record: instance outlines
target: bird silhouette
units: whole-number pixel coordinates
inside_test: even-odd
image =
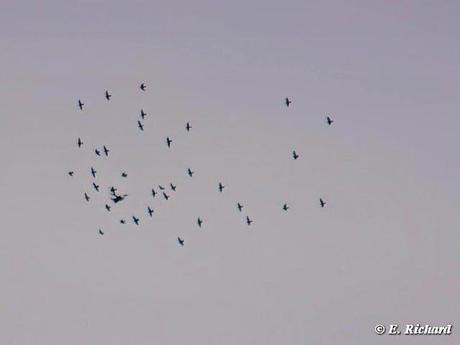
[[[218,187],[220,192],[222,192],[225,187],[221,182],[219,182],[219,186]]]
[[[149,207],[151,206],[148,206],[147,209],[148,213],[150,216],[151,218],[153,216],[154,210]]]
[[[294,160],[296,160],[300,157],[299,156],[296,152],[295,149],[293,152],[293,156]]]
[[[237,206],[238,210],[241,212],[242,212],[243,206],[244,205],[241,205],[238,201]]]
[[[285,212],[286,211],[289,209],[289,206],[286,204],[284,204],[282,208]]]
[[[141,131],[144,131],[144,127],[142,123],[140,123],[142,122],[138,120],[138,126]]]
[[[177,239],[180,245],[183,246],[184,246],[184,240],[179,237]]]
[[[122,172],[121,176],[124,178],[128,178],[126,177],[128,176],[126,172]]]
[[[84,196],[86,201],[89,202],[90,198],[86,192],[85,191]]]
[[[328,115],[327,118],[327,122],[329,126],[332,125],[333,121],[334,122]]]
[[[164,191],[163,193],[163,195],[166,201],[167,199],[168,201],[169,197]]]
[[[84,104],[84,103],[81,102],[81,100],[78,100],[78,106],[82,112]]]
[[[171,183],[170,182],[170,187],[172,191],[176,191],[176,186]]]
[[[155,190],[153,188],[151,189],[152,193],[152,197],[155,198],[156,194],[157,194]]]
[[[285,103],[288,108],[292,102],[289,98],[286,97],[285,99]]]
[[[72,171],[70,171],[69,170],[68,175],[72,177],[74,174],[74,172]]]
[[[147,112],[146,114],[142,108],[140,114],[142,119],[144,120],[147,115]]]
[[[116,196],[117,188],[116,189],[113,185],[111,188],[110,186],[110,190],[109,188],[111,194],[114,196]]]
[[[91,173],[94,179],[95,177],[96,179],[96,175],[97,171],[92,167],[91,168]]]
[[[114,197],[110,199],[115,203],[117,203],[124,200],[128,195],[129,194],[124,194],[123,196],[114,194]]]
[[[139,223],[139,218],[135,217],[136,216],[132,216],[133,221],[138,227]]]
[[[83,144],[83,141],[82,143],[81,138],[78,138],[77,143],[77,145],[80,149]]]
[[[99,228],[99,233],[100,235],[104,235],[104,232],[100,229]]]
[[[121,219],[120,222],[121,224],[125,224],[127,222],[123,219]]]
[[[165,190],[165,188],[163,186],[159,185],[158,186],[160,190]]]
[[[326,201],[325,203],[321,197],[320,200],[320,204],[323,209],[326,204]]]
[[[167,136],[166,141],[168,148],[172,147],[171,146],[171,144],[173,140],[168,137]]]
[[[189,167],[187,171],[189,176],[192,177],[194,173]]]
[[[97,185],[97,184],[93,182],[93,186],[96,191],[99,192],[99,185]]]
[[[110,212],[111,211],[111,207],[107,204],[105,204],[105,206],[106,210]]]
[[[105,154],[107,157],[110,151],[104,144],[103,149]]]
[[[189,131],[190,131],[191,128],[192,130],[192,127],[188,121],[186,125],[186,130]]]
[[[247,216],[246,218],[246,222],[249,227],[253,221]]]
[[[143,92],[144,91],[146,90],[146,86],[145,83],[141,83],[140,88]]]
[[[108,91],[105,91],[105,97],[107,100],[108,102],[112,96],[113,95],[110,95]]]
[[[200,228],[202,227],[203,220],[199,217],[198,216],[197,223]]]
[[[97,156],[101,156],[100,151],[97,149],[95,149],[95,153]]]

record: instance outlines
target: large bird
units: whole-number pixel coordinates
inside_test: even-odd
[[[334,122],[328,115],[327,118],[327,122],[329,126],[332,125],[333,121]]]
[[[138,227],[139,224],[139,218],[138,218],[134,216],[132,216],[132,218],[134,222]]]
[[[203,220],[199,217],[198,216],[197,223],[200,228],[202,227]]]
[[[218,187],[220,192],[222,192],[225,187],[221,182],[219,182],[219,186]]]
[[[141,131],[144,131],[144,127],[142,123],[140,123],[142,122],[138,120],[138,126]]]
[[[189,131],[190,131],[190,130],[192,127],[188,121],[186,125],[186,130]]]
[[[155,190],[152,188],[151,192],[152,190],[152,197],[155,198],[156,194],[157,194]]]
[[[72,171],[70,171],[69,170],[68,175],[72,177],[74,174],[74,172]]]
[[[95,153],[97,156],[101,156],[100,151],[97,149],[95,149]]]
[[[105,154],[107,157],[110,151],[104,144],[103,149]]]
[[[167,136],[166,141],[168,148],[172,147],[171,146],[171,144],[173,140],[168,137]]]
[[[97,184],[93,182],[93,186],[96,191],[99,192],[99,185],[97,185]]]
[[[285,99],[285,103],[288,108],[292,102],[287,96]]]
[[[289,209],[289,206],[286,204],[284,204],[282,208],[285,212],[286,211]]]
[[[172,191],[176,191],[176,186],[171,183],[170,182],[170,187]]]
[[[246,222],[249,227],[253,221],[247,216],[246,218]]]
[[[83,141],[82,143],[81,138],[78,138],[77,143],[77,145],[80,149],[83,144]]]
[[[326,204],[326,201],[325,203],[321,197],[320,200],[320,204],[323,209]]]
[[[86,201],[89,202],[90,198],[88,194],[85,192],[84,195]]]
[[[166,201],[167,199],[168,201],[169,197],[164,191],[163,193],[163,195]]]
[[[146,114],[142,108],[140,114],[142,119],[144,120],[147,115],[147,112]]]
[[[128,176],[126,172],[122,172],[121,176],[124,178],[128,178],[126,177]]]
[[[100,235],[104,235],[104,232],[100,229],[99,228],[99,233]]]
[[[105,97],[107,100],[108,101],[109,101],[112,95],[111,96],[107,90],[105,92]]]
[[[184,240],[179,237],[177,239],[180,245],[183,246],[184,246]]]
[[[123,219],[121,219],[120,222],[121,224],[125,224],[127,222]]]
[[[105,206],[106,210],[110,212],[111,211],[111,207],[107,204],[105,204]]]
[[[148,206],[147,209],[148,213],[150,216],[151,218],[153,216],[154,210],[149,207],[151,206]]]
[[[95,177],[96,179],[96,175],[97,171],[92,167],[91,168],[91,173],[94,179]]]
[[[238,201],[237,206],[238,210],[241,212],[242,212],[243,206],[244,205],[241,205]]]
[[[140,88],[143,92],[144,91],[146,90],[146,86],[145,83],[141,83]]]
[[[114,194],[114,197],[110,199],[115,203],[117,203],[124,200],[128,195],[129,194],[124,194],[123,196]]]
[[[189,167],[187,171],[189,176],[192,177],[194,173]]]
[[[80,110],[83,110],[84,103],[81,102],[81,100],[78,100],[78,108],[79,106]]]

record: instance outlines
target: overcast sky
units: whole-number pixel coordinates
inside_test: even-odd
[[[9,345],[152,344],[248,345],[307,344],[458,344],[460,340],[459,267],[460,262],[459,61],[460,4],[455,1],[175,1],[5,1],[0,3],[0,91],[1,209],[0,274],[0,343]],[[373,330],[377,323],[454,324],[453,336],[377,336]],[[109,213],[104,208],[111,184],[130,196]],[[150,196],[150,188],[172,182],[178,187],[167,202]],[[111,150],[109,158],[97,158],[93,150],[106,144]],[[136,127],[141,107],[147,112],[144,133]],[[98,171],[99,194],[92,189],[91,165]],[[156,209],[153,218],[147,217],[146,206]],[[141,219],[138,228],[130,221],[133,214]],[[164,142],[168,135],[174,140],[170,150]],[[247,214],[255,221],[249,228],[244,221]],[[286,95],[293,100],[289,109],[283,104]],[[109,103],[103,98],[106,89],[113,95]],[[77,109],[78,98],[85,103],[84,112]],[[336,120],[331,127],[326,124],[327,114]],[[205,220],[200,230],[196,224],[198,215]],[[236,210],[237,201],[245,205],[242,214]],[[147,83],[146,93],[138,89],[140,82]],[[187,167],[196,172],[192,179],[186,175]],[[78,136],[85,142],[80,150],[76,145]],[[217,191],[219,181],[226,186],[222,194]],[[188,134],[184,128],[187,121],[194,127]],[[324,209],[319,206],[320,196],[328,203]],[[84,202],[84,191],[92,196],[89,203]],[[178,235],[185,240],[185,247],[178,246]],[[280,210],[284,203],[291,205],[287,213]],[[294,149],[301,157],[295,161],[291,157]]]

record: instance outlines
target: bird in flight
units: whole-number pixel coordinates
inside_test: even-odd
[[[139,218],[138,218],[134,216],[132,216],[132,218],[134,222],[138,227],[139,224]]]
[[[295,149],[293,152],[293,156],[294,160],[296,160],[300,157],[299,156],[296,152]]]
[[[326,201],[325,203],[321,197],[320,200],[320,204],[323,209],[326,204]]]
[[[70,171],[69,170],[68,175],[72,177],[74,174],[74,172],[72,171]]]
[[[160,185],[158,186],[160,190],[162,190],[166,189],[162,186]]]
[[[288,108],[292,102],[287,96],[285,99],[285,103]]]
[[[149,207],[151,206],[148,206],[147,210],[151,218],[153,216],[154,210]]]
[[[120,222],[121,224],[125,224],[127,222],[123,219],[121,219]]]
[[[78,138],[77,143],[77,145],[80,149],[83,144],[83,141],[82,143],[81,138]]]
[[[140,114],[142,119],[144,120],[147,115],[147,112],[146,114],[142,108]]]
[[[157,194],[155,190],[152,188],[151,192],[152,190],[152,197],[155,198],[156,194]]]
[[[219,186],[218,187],[220,192],[222,192],[225,187],[221,182],[219,182]]]
[[[334,122],[328,115],[327,118],[327,122],[329,126],[332,125],[333,121]]]
[[[189,176],[192,177],[194,173],[189,167],[187,171]]]
[[[146,86],[145,83],[141,83],[140,88],[143,92],[144,91],[146,90]]]
[[[176,191],[176,186],[171,183],[170,182],[170,187],[172,191]]]
[[[138,120],[138,126],[141,131],[144,131],[144,127],[142,123],[140,123],[142,122]]]
[[[105,206],[106,210],[110,212],[111,211],[111,207],[107,204],[105,204]]]
[[[286,204],[284,204],[282,208],[285,212],[286,211],[289,209],[289,206]]]
[[[117,203],[124,200],[128,195],[126,194],[122,195],[124,196],[114,194],[114,197],[110,199],[115,203]]]
[[[122,172],[121,176],[124,178],[126,178],[128,176],[126,172]]]
[[[110,151],[104,144],[103,149],[105,154],[107,157]]]
[[[107,100],[108,101],[109,101],[112,95],[111,96],[107,90],[105,92],[105,97]]]
[[[110,186],[110,193],[114,196],[116,196],[117,188],[116,189],[113,185],[111,188]]]
[[[100,151],[97,149],[95,149],[95,153],[97,156],[101,156]]]
[[[90,199],[90,198],[86,192],[84,193],[85,199],[88,203]]]
[[[246,218],[246,222],[249,227],[253,221],[247,216]]]
[[[92,167],[91,168],[91,173],[94,179],[95,177],[96,179],[96,175],[97,171]]]
[[[166,201],[167,199],[168,201],[169,197],[164,191],[163,193],[163,195]]]
[[[184,246],[184,240],[179,237],[177,238],[180,245],[183,246]]]
[[[80,110],[83,110],[84,103],[81,102],[81,100],[78,100],[78,108],[79,106]]]
[[[197,223],[200,228],[202,227],[203,220],[199,217],[198,216]]]
[[[96,191],[99,192],[99,185],[97,185],[97,184],[93,182],[93,186]]]
[[[99,233],[100,235],[104,235],[104,232],[100,229],[99,228]]]
[[[168,137],[167,136],[166,141],[168,148],[170,148],[171,147],[172,139],[171,139]]]
[[[186,130],[189,131],[190,131],[190,130],[192,127],[188,121],[186,125]]]
[[[242,212],[243,206],[244,205],[241,205],[238,201],[237,206],[238,210],[241,212]]]

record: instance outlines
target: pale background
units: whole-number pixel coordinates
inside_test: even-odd
[[[460,5],[457,1],[48,1],[5,1],[0,3],[1,225],[0,258],[0,343],[10,345],[137,344],[264,344],[459,344],[460,181],[459,177]],[[376,336],[373,329],[376,323],[454,324],[454,334],[449,337]],[[110,214],[103,209],[108,188],[112,183],[131,196]],[[173,182],[179,187],[169,202],[150,199],[151,186]],[[91,188],[90,165],[98,169],[98,181],[105,194],[96,195]],[[112,151],[109,159],[96,159],[93,149],[106,143]],[[135,127],[141,106],[149,113],[143,134]],[[141,216],[141,226],[117,224],[119,218],[133,215]],[[156,210],[155,218],[147,220],[145,210],[148,203]],[[201,231],[195,226],[198,215],[206,220]],[[223,195],[216,192],[219,180],[227,186]],[[246,213],[255,221],[250,228],[243,222]],[[328,113],[336,120],[330,128],[324,121]],[[167,135],[175,139],[169,151],[164,142]],[[282,102],[287,95],[294,101],[288,110]],[[103,97],[106,88],[114,95],[108,104]],[[237,200],[246,205],[242,215],[236,211]],[[75,104],[80,97],[86,104],[82,113]],[[93,196],[90,205],[83,200],[84,190]],[[146,94],[137,89],[141,81],[148,83]],[[296,162],[290,157],[293,148],[302,156]],[[189,166],[197,173],[192,180],[185,173]],[[287,214],[280,209],[284,201],[292,206]],[[328,202],[326,209],[319,208],[319,196]],[[124,182],[118,177],[123,169],[130,175]],[[86,143],[80,151],[76,146],[78,136]],[[186,239],[185,247],[178,246],[177,235]],[[194,128],[187,134],[184,127],[188,120]],[[106,232],[102,238],[97,233],[99,226]],[[75,170],[74,178],[67,177],[68,170]]]

